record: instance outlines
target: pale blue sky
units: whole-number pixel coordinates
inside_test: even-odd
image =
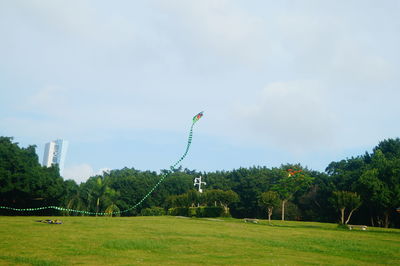
[[[168,168],[184,153],[191,118],[200,111],[206,111],[203,119],[196,125],[192,148],[181,166],[202,171],[225,170],[256,165],[272,167],[285,163],[300,163],[313,169],[322,170],[331,162],[369,151],[383,139],[399,137],[400,61],[400,1],[222,1],[218,0],[186,1],[71,1],[43,0],[34,1],[0,0],[0,135],[13,137],[23,146],[36,144],[41,159],[45,142],[59,138],[69,140],[64,177],[81,181],[105,168],[117,169],[125,167],[156,171]]]

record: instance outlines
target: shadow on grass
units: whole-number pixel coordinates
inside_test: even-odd
[[[304,229],[316,229],[333,230],[337,228],[331,227],[322,226],[314,225],[300,225],[289,223],[286,224],[282,223],[278,223],[270,222],[272,223],[264,222],[260,222],[258,223],[253,223],[252,224],[262,226],[268,226],[281,228],[285,228]]]
[[[53,261],[45,260],[34,258],[21,257],[5,256],[0,255],[0,260],[3,260],[9,262],[13,264],[29,264],[35,266],[42,266],[59,265],[63,265],[63,263],[59,261]]]
[[[224,239],[227,241],[232,240],[244,241],[250,244],[259,246],[260,250],[267,248],[268,250],[272,248],[285,249],[293,251],[325,255],[328,256],[332,256],[340,258],[347,258],[361,263],[370,262],[374,259],[379,258],[379,262],[385,264],[389,264],[393,262],[393,256],[397,253],[397,249],[393,248],[387,248],[382,246],[371,248],[369,243],[358,240],[340,239],[325,238],[305,237],[304,235],[291,237],[289,242],[287,238],[282,240],[276,239],[266,239],[242,236],[235,236],[220,234],[214,237]]]
[[[161,241],[149,239],[118,239],[116,240],[112,240],[106,241],[103,245],[104,247],[108,249],[125,250],[144,250],[149,251],[156,252],[159,250],[164,249],[168,246],[164,244]]]
[[[366,230],[357,229],[349,230],[347,226],[333,225],[335,224],[329,225],[331,226],[321,225],[295,224],[292,222],[285,223],[283,222],[274,223],[272,221],[270,225],[268,222],[261,222],[257,223],[248,223],[249,225],[258,226],[266,226],[274,228],[287,229],[315,229],[327,231],[336,231],[354,233],[372,234],[381,235],[400,235],[400,229],[389,229],[374,227],[370,227]]]
[[[367,232],[375,234],[391,235],[396,234],[400,235],[400,230],[396,229],[398,230],[394,230],[379,228],[373,228],[369,227],[367,231],[366,229]],[[353,230],[351,231],[355,231],[357,230]],[[358,230],[356,231],[360,231],[362,230]],[[383,231],[384,230],[386,231]]]

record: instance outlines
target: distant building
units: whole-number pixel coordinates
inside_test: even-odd
[[[52,165],[58,164],[60,171],[60,175],[64,174],[63,173],[65,159],[68,147],[68,142],[64,140],[58,139],[59,140],[52,141],[48,143],[46,143],[45,148],[43,160],[43,166],[49,167]]]

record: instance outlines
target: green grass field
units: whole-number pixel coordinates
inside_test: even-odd
[[[251,224],[235,219],[197,219],[173,217],[166,217],[140,217],[118,218],[96,217],[57,217],[65,223],[61,225],[52,225],[34,222],[48,217],[0,217],[0,265],[70,265],[74,264],[89,265],[133,265],[144,264],[159,265],[163,264],[182,265],[208,264],[259,265],[297,265],[301,264],[318,265],[338,264],[345,265],[374,265],[381,264],[400,265],[400,229],[369,228],[368,231],[338,229],[335,224],[327,224],[307,222],[286,222],[274,221],[271,227],[265,220],[258,224]]]

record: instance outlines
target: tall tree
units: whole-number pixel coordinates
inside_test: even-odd
[[[273,191],[266,191],[268,192],[264,192],[260,195],[259,204],[260,206],[267,209],[269,223],[271,223],[271,217],[273,212],[273,208],[277,206],[279,203],[279,196],[277,192]]]
[[[334,193],[333,191],[332,203],[340,212],[340,223],[343,224],[348,224],[353,213],[356,209],[360,207],[361,203],[361,199],[359,195],[357,193],[346,191],[335,191]],[[348,210],[347,219],[346,218],[346,209]]]
[[[274,186],[273,189],[278,192],[281,198],[282,202],[281,218],[283,222],[285,219],[285,206],[288,201],[292,199],[297,192],[302,191],[306,191],[311,185],[314,179],[308,174],[308,170],[302,169],[300,165],[296,165],[293,167],[289,166],[291,165],[281,166],[281,172],[284,173],[284,177],[279,180],[277,185]],[[293,169],[298,169],[294,171],[290,171]]]
[[[62,197],[63,187],[63,179],[60,177],[58,167],[54,166],[49,168],[43,167],[39,164],[37,155],[35,151],[36,147],[31,145],[26,148],[20,148],[18,143],[13,143],[12,138],[8,137],[0,137],[0,201],[2,205],[6,205],[18,208],[23,208],[36,207],[48,205],[58,205]],[[41,213],[52,214],[52,211],[44,211]]]
[[[96,215],[100,212],[100,202],[106,209],[110,205],[114,203],[116,196],[118,193],[113,189],[109,186],[109,181],[106,174],[102,176],[97,176],[90,178],[86,184],[85,191],[86,189],[86,195],[89,202],[94,202]]]
[[[395,215],[395,210],[400,204],[400,139],[393,140],[389,139],[380,143],[368,157],[368,163],[366,168],[359,179],[356,187],[357,189],[363,197],[371,212],[378,216],[383,216],[383,223],[384,227],[388,227],[390,223],[390,216]],[[371,215],[371,223],[374,224],[374,219]]]

